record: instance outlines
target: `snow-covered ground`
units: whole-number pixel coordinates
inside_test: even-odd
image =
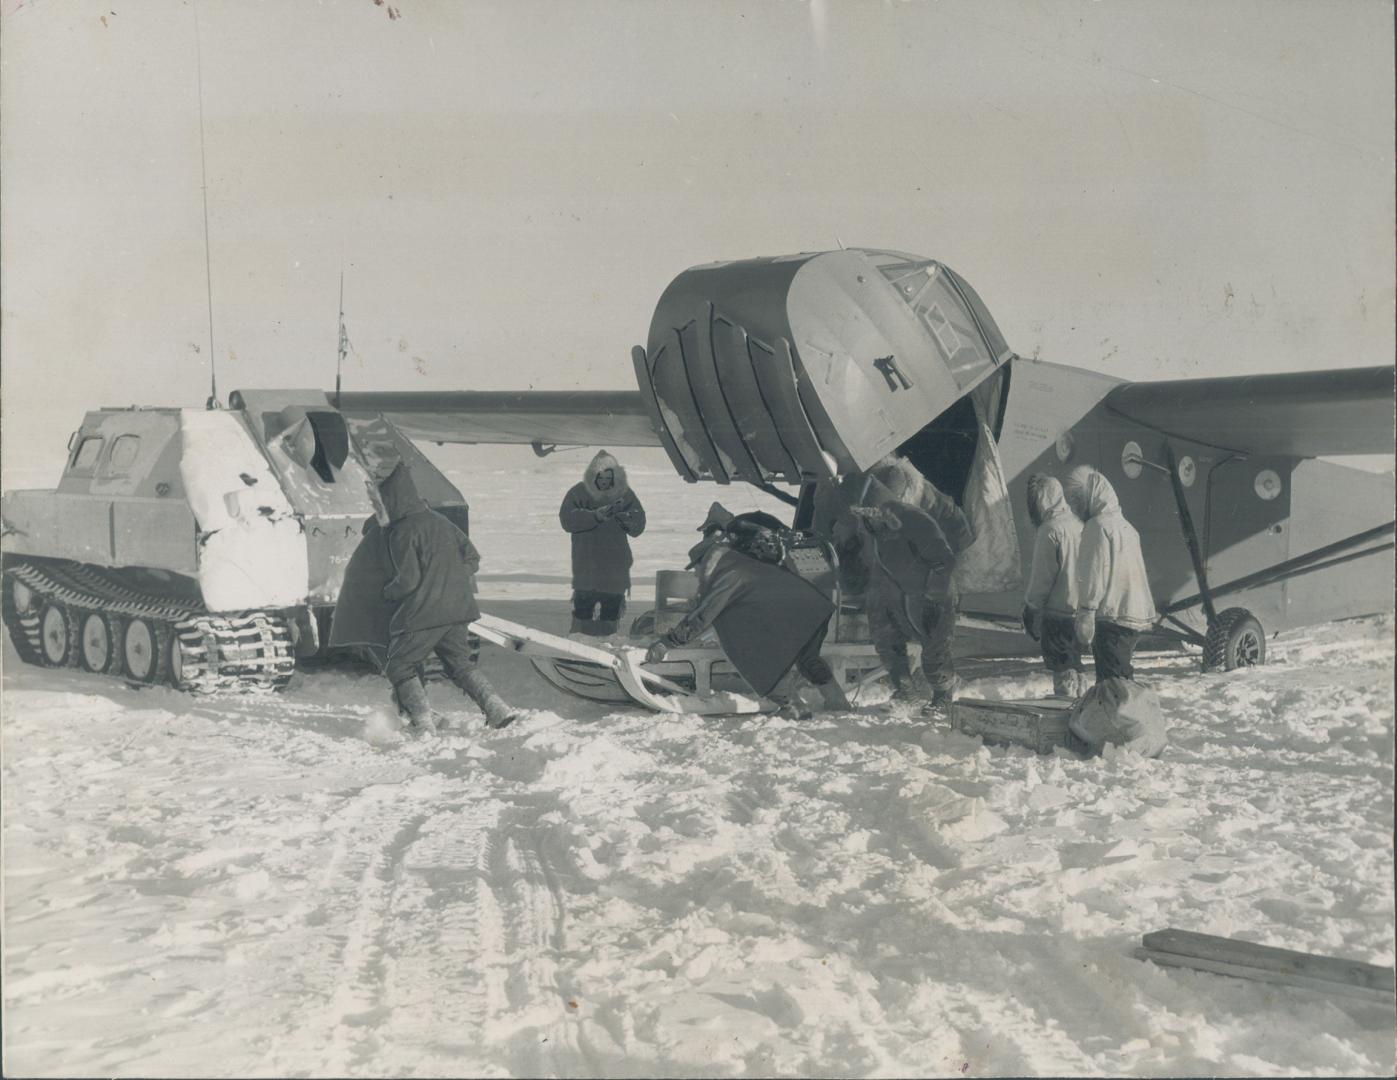
[[[1130,956],[1142,933],[1169,926],[1393,965],[1393,622],[1391,616],[1315,628],[1276,639],[1268,667],[1204,677],[1184,653],[1143,656],[1143,679],[1158,689],[1172,724],[1170,749],[1153,762],[1122,753],[1091,761],[990,747],[934,723],[874,709],[798,723],[771,717],[706,719],[614,711],[556,695],[518,657],[487,651],[486,673],[530,714],[497,734],[444,683],[430,693],[460,728],[429,740],[403,740],[377,678],[334,670],[302,674],[285,695],[205,699],[21,666],[6,641],[3,708],[4,1066],[7,1074],[136,1076],[585,1075],[1391,1074],[1397,1066],[1393,1013],[1370,1005],[1147,964]],[[485,565],[483,607],[507,618],[555,629],[566,624],[566,546],[551,519],[567,476],[551,461],[536,482],[468,492]],[[653,546],[637,545],[639,581],[684,553],[714,489],[662,490],[659,472],[649,493]],[[1047,693],[1048,676],[1027,667],[970,683],[968,696],[1019,697]]]

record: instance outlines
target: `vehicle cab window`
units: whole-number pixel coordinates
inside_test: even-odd
[[[104,477],[124,476],[139,456],[140,436],[132,434],[123,434],[113,441],[106,463],[101,472]]]
[[[104,441],[101,436],[87,436],[81,437],[73,456],[70,467],[70,471],[90,473],[100,454]]]

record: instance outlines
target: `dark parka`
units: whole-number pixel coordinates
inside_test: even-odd
[[[727,658],[755,691],[764,695],[770,692],[796,661],[797,654],[833,613],[833,605],[813,584],[779,566],[763,562],[725,546],[710,551],[701,562],[701,584],[691,612],[661,640],[673,647],[683,646],[712,625]]]
[[[592,460],[585,472],[583,481],[573,486],[564,497],[559,512],[560,524],[571,536],[572,586],[574,590],[621,594],[630,588],[630,567],[634,563],[628,538],[642,535],[646,525],[645,512],[639,500],[629,488],[624,468],[607,452],[601,451]],[[596,487],[597,474],[611,468],[614,477],[612,489],[603,491]],[[615,504],[615,514],[604,520],[598,519],[596,512],[599,508]]]
[[[347,567],[331,626],[330,645],[367,647],[382,659],[392,635],[469,622],[479,617],[474,580],[481,558],[468,537],[445,517],[431,510],[418,494],[407,467],[401,463],[378,487],[391,523],[384,529],[371,519]]]
[[[892,507],[907,531],[898,540],[896,531],[880,538],[876,544],[865,543],[865,561],[871,575],[880,561],[885,574],[891,573],[907,595],[943,601],[956,599],[952,575],[956,559],[975,539],[974,531],[964,514],[951,498],[922,478],[909,463],[899,460],[894,466],[881,470],[876,466],[872,478],[863,482],[862,505]],[[899,571],[889,572],[889,566],[899,565]]]
[[[928,633],[922,623],[923,599],[945,600],[948,592],[947,580],[954,563],[954,556],[939,525],[925,512],[910,504],[895,501],[884,504],[885,511],[891,511],[901,524],[897,529],[881,528],[866,541],[870,566],[869,605],[889,610],[905,635],[920,638]]]

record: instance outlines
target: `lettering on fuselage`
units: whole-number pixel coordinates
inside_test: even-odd
[[[899,389],[910,389],[912,385],[898,367],[895,356],[891,355],[885,357],[877,358],[872,361],[873,365],[886,380],[890,391],[895,392]]]

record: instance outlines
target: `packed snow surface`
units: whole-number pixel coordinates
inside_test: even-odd
[[[6,641],[3,714],[4,1064],[7,1074],[134,1076],[408,1076],[1392,1074],[1397,1063],[1393,1012],[1366,1003],[1152,965],[1130,955],[1144,932],[1171,927],[1393,965],[1393,619],[1383,617],[1315,628],[1274,639],[1268,667],[1202,676],[1191,653],[1144,655],[1140,678],[1158,691],[1171,723],[1171,745],[1157,761],[1114,752],[1093,760],[995,747],[873,703],[811,720],[655,716],[557,696],[520,658],[489,649],[483,667],[505,694],[531,711],[510,729],[493,733],[449,684],[432,684],[431,698],[457,725],[436,738],[404,739],[377,677],[334,669],[303,673],[283,695],[201,698],[20,665]],[[566,581],[510,579],[483,580],[484,610],[547,629],[566,628]],[[1023,662],[968,669],[967,696],[1017,698],[1048,693],[1048,675]],[[681,552],[693,541],[679,511],[663,543]],[[477,532],[489,571],[492,534]],[[518,531],[542,534],[525,512]]]

